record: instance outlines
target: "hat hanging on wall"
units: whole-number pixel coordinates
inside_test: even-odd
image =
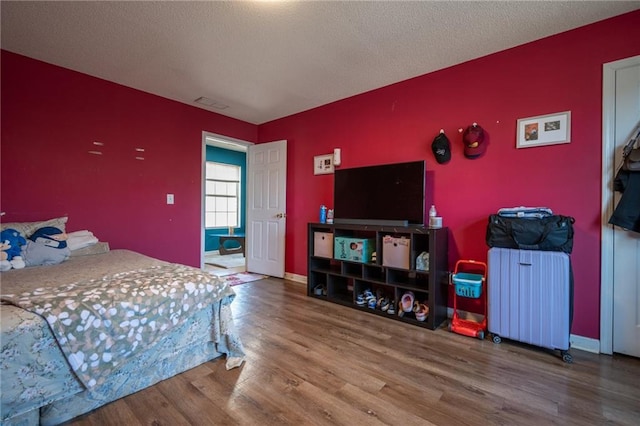
[[[434,156],[436,160],[439,164],[444,164],[450,161],[451,155],[450,143],[444,132],[442,128],[439,134],[435,137],[432,143],[432,149]]]
[[[481,126],[474,122],[473,124],[467,127],[463,134],[464,152],[465,158],[474,159],[479,157],[485,153],[486,149],[485,133]]]

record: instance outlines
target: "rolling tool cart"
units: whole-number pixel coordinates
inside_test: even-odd
[[[454,272],[451,277],[452,283],[455,287],[453,303],[453,316],[449,328],[450,331],[463,335],[484,339],[487,328],[487,303],[486,288],[482,289],[486,286],[487,268],[486,263],[472,260],[460,260],[456,262]],[[482,299],[483,319],[479,322],[460,318],[457,309],[457,298],[460,297]],[[461,267],[469,271],[472,265],[474,270],[481,268],[482,274],[461,271]]]

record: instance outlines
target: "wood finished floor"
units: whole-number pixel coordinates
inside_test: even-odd
[[[212,361],[71,421],[68,425],[352,425],[600,425],[605,424],[636,425],[640,424],[640,360],[622,356],[607,356],[572,350],[573,364],[562,363],[558,353],[508,341],[497,344],[450,333],[443,326],[435,332],[307,297],[304,285],[275,279],[267,279],[237,286],[233,310],[236,324],[245,345],[246,363],[240,368],[226,372],[222,358]]]

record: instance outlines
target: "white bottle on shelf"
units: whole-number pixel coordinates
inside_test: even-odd
[[[437,216],[437,212],[435,206],[436,205],[432,205],[429,211],[429,228],[434,229],[438,229],[442,227],[442,218]]]

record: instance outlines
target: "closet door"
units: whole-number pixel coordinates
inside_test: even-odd
[[[640,357],[640,234],[615,226],[613,233],[613,351],[631,356]],[[622,160],[621,152],[624,145],[629,141],[631,133],[640,119],[640,60],[635,65],[616,70],[615,107],[615,139],[616,143],[615,156],[616,171]],[[614,193],[614,202],[616,206],[621,197],[620,193]]]

